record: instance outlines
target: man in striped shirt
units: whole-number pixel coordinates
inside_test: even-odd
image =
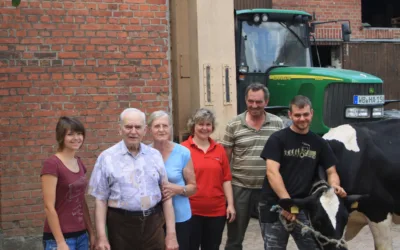
[[[240,114],[234,118],[227,124],[225,134],[221,142],[225,149],[231,165],[232,175],[232,183],[234,199],[234,203],[236,211],[236,219],[233,223],[228,223],[228,235],[225,250],[242,250],[242,244],[253,208],[258,203],[260,194],[264,179],[266,175],[265,162],[260,156],[266,142],[271,134],[283,128],[283,121],[278,117],[264,111],[264,107],[267,106],[269,99],[269,91],[262,83],[252,83],[247,88],[245,94],[247,109],[244,113]]]

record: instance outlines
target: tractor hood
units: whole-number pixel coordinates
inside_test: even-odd
[[[323,80],[327,80],[339,82],[364,83],[384,83],[381,79],[375,76],[362,72],[355,71],[351,70],[338,69],[334,68],[300,67],[278,67],[273,69],[269,73],[269,79],[274,80],[287,80],[302,79]]]

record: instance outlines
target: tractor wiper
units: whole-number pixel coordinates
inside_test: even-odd
[[[292,29],[287,25],[284,23],[280,22],[278,23],[287,29],[300,41],[304,48],[307,48],[307,46],[301,37]]]

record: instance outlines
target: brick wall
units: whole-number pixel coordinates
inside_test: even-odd
[[[169,47],[168,4],[166,0],[117,0],[59,1],[23,0],[18,8],[11,7],[11,0],[0,1],[0,143],[1,173],[0,180],[1,196],[0,215],[1,229],[5,238],[12,237],[41,235],[44,217],[39,178],[42,161],[55,152],[54,128],[60,115],[76,116],[84,123],[88,131],[83,150],[79,153],[90,171],[98,154],[120,139],[117,135],[117,121],[119,113],[126,107],[135,107],[147,112],[162,109],[166,109],[170,106],[169,97],[170,78],[169,71]]]
[[[352,32],[351,39],[387,39],[400,38],[400,29],[390,29],[374,28],[362,29],[361,20],[361,0],[338,0],[334,1],[330,0],[273,0],[273,8],[280,9],[292,9],[305,11],[311,14],[315,13],[316,20],[321,21],[336,20],[341,19],[350,20]],[[316,37],[318,39],[341,39],[341,28],[340,24],[326,24],[317,26]]]

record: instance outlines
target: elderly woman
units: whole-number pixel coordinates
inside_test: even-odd
[[[192,215],[188,197],[196,192],[196,182],[190,152],[188,149],[171,141],[171,136],[172,122],[168,113],[161,111],[155,111],[150,116],[148,120],[148,127],[151,133],[153,140],[152,146],[161,152],[164,161],[169,182],[163,184],[163,199],[172,198],[176,222],[176,228],[177,238],[180,250],[189,250],[189,238],[191,230],[190,221]]]
[[[189,198],[192,209],[192,219],[191,250],[198,250],[201,245],[201,250],[218,250],[220,245],[226,220],[230,222],[234,221],[235,215],[231,182],[232,178],[228,160],[224,148],[209,137],[215,128],[215,118],[213,113],[209,109],[200,108],[187,123],[191,136],[181,144],[190,150],[192,156],[198,192]]]

